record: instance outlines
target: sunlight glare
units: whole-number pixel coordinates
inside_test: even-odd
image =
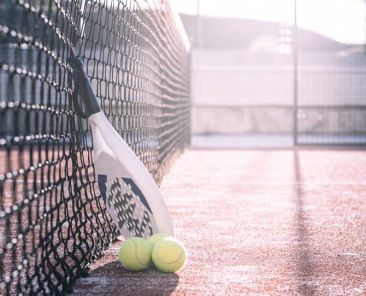
[[[364,43],[366,34],[365,26],[366,18],[366,14],[365,3],[361,0],[298,0],[298,23],[299,27],[319,33],[340,42],[347,43]],[[210,16],[240,18],[252,19],[265,21],[276,22],[283,24],[292,25],[294,18],[294,0],[199,0],[200,14]],[[174,0],[175,7],[182,13],[193,14],[197,14],[197,0]]]

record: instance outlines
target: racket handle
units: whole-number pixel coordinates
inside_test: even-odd
[[[74,82],[73,103],[76,112],[79,116],[83,118],[87,118],[91,115],[97,113],[101,111],[98,101],[95,95],[90,82],[84,70],[82,59],[73,56],[67,60],[73,69],[72,78]]]

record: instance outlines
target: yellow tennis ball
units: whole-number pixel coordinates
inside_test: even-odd
[[[148,240],[152,245],[152,247],[154,247],[156,243],[157,243],[163,239],[169,236],[165,235],[167,234],[162,233],[159,233],[155,234],[148,238]]]
[[[183,267],[186,261],[186,251],[182,243],[174,239],[169,237],[170,238],[165,238],[156,243],[153,249],[152,254],[152,259],[154,264],[160,271],[165,272],[172,273],[177,271]]]
[[[129,270],[138,271],[146,269],[149,265],[151,261],[152,246],[146,239],[138,237],[131,237],[125,241],[122,245],[119,250],[119,260],[123,267]]]

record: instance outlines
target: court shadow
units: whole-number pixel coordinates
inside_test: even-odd
[[[121,267],[120,263],[117,261],[113,261],[99,267],[91,271],[87,277],[78,280],[74,288],[74,295],[155,295],[171,295],[176,288],[179,282],[179,276],[176,274],[163,273],[158,271],[152,267],[145,271],[135,272],[129,271]]]
[[[306,222],[306,215],[304,205],[305,198],[303,184],[304,181],[302,175],[300,158],[298,150],[295,148],[293,153],[293,157],[295,180],[294,192],[295,204],[295,223],[297,248],[295,256],[296,264],[296,278],[297,292],[301,295],[316,295],[316,287],[311,283],[314,276],[314,269],[311,256],[309,239],[309,235]]]

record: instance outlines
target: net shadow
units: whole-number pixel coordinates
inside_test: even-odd
[[[311,283],[314,276],[314,266],[312,261],[311,248],[309,240],[309,233],[307,228],[305,204],[305,196],[304,192],[300,158],[298,149],[293,149],[293,159],[295,179],[294,197],[295,199],[295,215],[296,247],[297,247],[295,256],[296,268],[296,274],[297,292],[301,295],[317,295],[316,288]]]

